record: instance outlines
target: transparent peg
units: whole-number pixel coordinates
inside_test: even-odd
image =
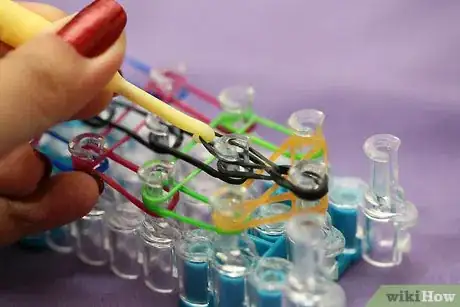
[[[250,114],[252,112],[254,100],[255,92],[254,88],[250,86],[234,86],[223,89],[218,96],[218,100],[223,110],[226,114],[228,119],[232,121],[232,128],[236,130],[241,129],[246,125],[248,118],[246,115]]]
[[[76,233],[76,252],[79,259],[87,264],[97,266],[106,264],[108,260],[108,254],[106,248],[106,236],[103,218],[105,211],[99,201],[94,208],[85,216],[75,222]]]
[[[108,239],[105,224],[104,216],[106,211],[111,209],[120,199],[120,196],[117,191],[108,186],[106,186],[95,207],[83,218],[75,222],[76,249],[78,257],[84,262],[88,264],[97,266],[106,264],[109,258],[108,249]]]
[[[216,139],[214,143],[214,146],[216,153],[221,161],[223,161],[224,165],[228,171],[245,171],[245,168],[241,166],[236,164],[231,164],[240,161],[249,162],[249,138],[246,136],[234,134],[225,135]]]
[[[252,110],[254,100],[255,92],[254,88],[250,86],[234,86],[223,89],[218,96],[218,99],[224,111],[233,114],[237,114],[241,115]]]
[[[176,208],[177,212],[185,216],[208,222],[211,222],[211,209],[209,205],[181,191],[179,203]],[[211,176],[204,172],[200,172],[192,180],[187,183],[187,187],[204,196],[209,197],[224,184],[223,182]],[[181,160],[177,160],[175,176],[178,183],[182,181],[192,172],[196,170],[196,168],[191,167],[191,165]],[[192,150],[188,154],[201,161],[208,161],[213,156],[202,146],[194,146]],[[195,227],[193,225],[183,223],[184,228],[189,230]],[[217,166],[213,165],[211,166],[215,168]]]
[[[324,241],[324,249],[325,251],[323,263],[323,268],[324,272],[330,279],[334,280],[338,280],[339,276],[339,269],[338,265],[337,258],[345,249],[345,238],[343,234],[336,228],[332,224],[332,220],[330,214],[326,212],[323,228]]]
[[[178,286],[177,271],[174,259],[174,243],[181,238],[181,233],[179,224],[173,220],[149,216],[146,216],[144,221],[140,229],[140,236],[142,243],[143,274],[144,282],[148,288],[155,292],[162,293],[170,293],[176,291]],[[170,184],[174,170],[174,164],[163,161],[154,161],[145,165],[139,169],[138,174],[144,185],[145,192],[152,198],[161,198],[168,193],[164,188]],[[163,207],[167,207],[167,202],[157,205]]]
[[[209,205],[190,196],[185,193],[181,193],[179,202],[176,208],[176,212],[184,216],[208,222],[212,221],[211,220],[211,211]],[[190,230],[196,228],[195,226],[189,224],[183,223],[182,226],[183,230]],[[189,187],[192,188],[197,192],[200,193],[200,191],[191,186]],[[199,185],[206,184],[206,182],[203,183],[199,181]]]
[[[160,161],[152,161],[145,164],[138,169],[138,174],[139,178],[143,184],[145,193],[154,198],[159,198],[163,197],[168,194],[164,186],[170,186],[174,177],[175,167],[174,162]],[[166,203],[160,205],[165,206],[168,204]]]
[[[167,145],[169,144],[169,133],[168,128],[166,124],[158,115],[151,113],[149,113],[146,118],[146,126],[154,137],[162,144]]]
[[[246,279],[253,267],[258,257],[254,242],[244,232],[240,234],[228,235],[221,235],[217,236],[213,243],[213,248],[210,263],[211,281],[215,307],[225,307],[244,306],[245,302],[245,285]],[[236,216],[235,206],[248,199],[249,195],[247,189],[241,186],[226,186],[217,191],[210,200],[214,214],[221,216],[228,217]]]
[[[74,168],[79,169],[85,169],[89,167],[93,168],[99,165],[93,166],[94,163],[100,162],[101,156],[106,149],[106,141],[104,137],[98,134],[92,133],[84,133],[79,135],[72,139],[68,146],[68,149],[71,155],[72,161]]]
[[[70,157],[70,153],[68,151],[68,146],[64,143],[57,139],[47,134],[43,134],[39,140],[40,148],[52,156],[59,157]],[[61,136],[67,139],[70,139],[79,134],[86,131],[86,126],[79,121],[68,121],[55,126],[52,130]]]
[[[103,193],[100,197],[95,207],[85,216],[75,222],[76,249],[76,253],[79,259],[85,263],[96,266],[103,265],[108,262],[108,256],[106,246],[106,235],[103,218],[105,211],[113,202],[116,197],[113,190],[106,186]],[[94,163],[97,163],[105,149],[105,140],[103,136],[92,133],[83,133],[72,139],[68,146],[68,149],[71,155],[73,164],[76,169],[92,167]]]
[[[313,109],[304,109],[293,112],[288,119],[288,125],[293,131],[297,135],[303,137],[308,137],[316,135],[322,128],[325,118],[325,114],[321,111]]]
[[[173,220],[146,216],[146,217],[140,229],[140,237],[143,243],[142,252],[143,274],[144,282],[148,288],[157,293],[171,293],[177,290],[178,286],[178,282],[177,269],[175,263],[174,248],[174,242],[178,241],[181,237],[179,225]]]
[[[224,135],[220,137],[215,140],[214,147],[219,158],[225,161],[230,162],[236,162],[243,158],[248,159],[249,147],[249,139],[247,136],[235,134],[231,134],[229,135]]]
[[[322,129],[326,116],[322,111],[314,109],[302,109],[292,113],[288,119],[287,125],[293,132],[297,136],[306,138],[316,136],[320,133],[322,133]],[[296,154],[304,156],[314,149],[312,146],[303,146],[300,148],[298,148]],[[315,161],[316,160],[320,162],[323,161],[322,157],[316,157]],[[330,168],[329,164],[327,168]],[[327,173],[330,173],[329,169]]]
[[[279,237],[283,235],[285,231],[285,222],[281,222],[277,223],[259,225],[254,229],[254,233],[259,237],[268,241],[272,242],[276,241]],[[255,211],[254,218],[259,219],[267,218],[289,212],[292,208],[290,206],[284,203],[272,203],[260,207]]]
[[[288,172],[288,178],[296,187],[307,190],[317,190],[320,186],[328,184],[328,171],[327,167],[325,163],[321,161],[305,160],[302,160],[295,162]],[[296,202],[298,208],[308,208],[316,206],[319,202],[319,200],[306,200],[298,198]],[[311,173],[318,175],[318,177],[316,178],[308,174]]]
[[[345,240],[343,236],[332,224],[332,219],[330,214],[327,211],[324,215],[322,227],[323,236],[324,240],[323,245],[324,250],[323,261],[323,270],[327,275],[333,279],[337,279],[338,270],[336,258],[344,249],[345,244]],[[292,261],[295,248],[294,247],[295,243],[287,236],[287,258]]]
[[[410,202],[406,201],[403,190],[399,183],[398,151],[401,141],[395,136],[388,134],[376,134],[366,140],[363,147],[364,151],[371,163],[371,176],[368,189],[365,194],[365,201],[361,207],[359,220],[363,235],[362,244],[364,260],[377,267],[389,267],[399,265],[402,261],[403,254],[410,249],[410,236],[408,229],[416,224],[418,216],[417,208]]]
[[[326,238],[323,230],[325,222],[324,216],[313,214],[306,214],[293,217],[287,224],[286,229],[289,241],[293,242],[292,249],[292,254],[293,266],[287,278],[286,286],[283,292],[283,307],[346,307],[346,299],[344,290],[339,285],[323,275],[324,269],[323,265],[325,252]]]
[[[55,229],[46,232],[45,240],[49,248],[59,253],[67,254],[74,251],[75,241],[75,224],[71,223],[72,224],[67,224]]]
[[[331,215],[333,223],[340,231],[344,235],[346,244],[345,247],[345,252],[355,252],[359,244],[357,240],[358,232],[357,226],[358,222],[357,213],[364,204],[364,195],[367,189],[367,185],[362,179],[354,177],[334,177],[333,182],[329,191],[329,207],[328,209]]]
[[[162,93],[165,99],[168,100],[172,97],[174,89],[174,80],[166,76],[162,70],[158,70],[155,69],[151,70],[149,76],[150,78],[155,84]]]
[[[261,258],[248,277],[247,285],[248,307],[258,307],[281,306],[282,300],[282,293],[286,284],[288,274],[289,274],[292,268],[292,263],[285,259],[274,257],[270,257],[266,258]]]
[[[184,77],[187,71],[187,66],[185,62],[180,62],[172,66],[174,67],[163,69],[156,69],[150,71],[150,78],[155,84],[162,92],[165,97],[162,98],[167,101],[172,98],[176,98],[180,100],[186,97],[187,93],[187,88],[183,86],[186,81]]]
[[[124,279],[137,279],[141,272],[141,267],[139,262],[140,246],[138,236],[138,231],[140,226],[144,219],[143,212],[130,202],[125,200],[118,203],[110,210],[105,215],[105,220],[107,228],[108,240],[108,245],[110,260],[110,267],[113,273]]]
[[[212,244],[215,234],[201,229],[195,229],[185,233],[182,239],[175,244],[175,251],[179,281],[179,292],[181,300],[191,306],[208,306],[210,301],[209,288],[209,261],[212,249]]]

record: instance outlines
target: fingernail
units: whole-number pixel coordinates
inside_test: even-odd
[[[118,39],[126,25],[127,17],[123,7],[115,1],[111,0],[96,0],[86,7],[81,11],[61,29],[57,33],[60,37],[73,46],[77,51],[81,55],[88,58],[96,57],[106,51]]]
[[[88,173],[90,176],[94,178],[98,186],[99,194],[101,195],[103,192],[105,187],[105,183],[101,177],[98,173],[93,171],[93,172]]]
[[[49,158],[44,154],[36,149],[33,150],[35,155],[43,164],[44,170],[43,174],[43,178],[47,178],[51,176],[53,170],[53,166]]]

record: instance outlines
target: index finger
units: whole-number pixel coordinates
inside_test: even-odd
[[[114,93],[104,90],[93,99],[86,105],[86,107],[79,112],[74,116],[70,119],[84,119],[92,117],[99,113],[106,108],[112,99]],[[46,4],[34,2],[21,1],[17,1],[17,3],[31,11],[35,12],[51,22],[55,22],[66,18],[69,14],[53,6]],[[0,41],[0,58],[13,49],[13,48],[4,43]],[[124,32],[120,38],[120,44],[124,46],[126,45],[126,40]]]
[[[40,15],[46,19],[53,22],[61,19],[67,16],[67,13],[53,6],[46,4],[39,3],[33,2],[26,2],[18,1],[17,3],[31,11],[32,11]],[[13,49],[13,48],[6,44],[0,41],[0,58]]]

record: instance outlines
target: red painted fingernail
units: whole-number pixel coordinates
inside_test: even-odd
[[[59,36],[74,47],[82,56],[90,58],[100,55],[108,49],[118,39],[126,25],[127,19],[126,13],[121,5],[112,0],[96,0],[82,10],[58,32]]]
[[[36,149],[33,150],[35,155],[43,164],[44,169],[43,174],[43,178],[47,178],[51,176],[53,170],[53,166],[49,158],[44,154]]]
[[[93,172],[88,173],[90,176],[94,178],[98,186],[99,194],[101,195],[103,192],[105,188],[105,183],[101,177],[98,173],[93,171]]]

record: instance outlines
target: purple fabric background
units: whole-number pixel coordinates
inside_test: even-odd
[[[361,307],[381,284],[436,283],[460,283],[460,212],[455,194],[460,166],[460,143],[457,136],[460,131],[460,2],[419,0],[359,1],[352,2],[255,0],[211,1],[122,1],[128,13],[128,53],[152,65],[168,66],[180,61],[188,63],[191,81],[213,93],[228,85],[251,82],[257,90],[256,110],[261,114],[283,123],[292,111],[306,106],[323,109],[328,116],[325,128],[330,145],[331,158],[336,174],[368,176],[368,167],[361,148],[366,137],[374,133],[394,133],[402,139],[400,155],[401,180],[409,198],[418,206],[420,213],[419,226],[413,231],[413,250],[402,266],[394,269],[379,270],[362,263],[350,270],[341,281],[349,299],[349,306]],[[121,280],[110,274],[107,269],[93,268],[81,264],[73,257],[49,252],[33,253],[11,248],[0,251],[0,306],[175,306],[175,298],[167,298],[150,293],[141,283]],[[81,8],[87,1],[69,1],[47,0],[52,4],[71,12]]]

